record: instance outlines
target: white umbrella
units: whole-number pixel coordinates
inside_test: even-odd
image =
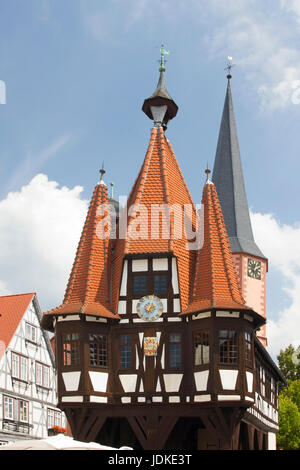
[[[58,434],[58,435],[47,438],[46,439],[26,440],[17,441],[13,443],[9,443],[2,446],[0,446],[0,450],[56,450],[132,450],[132,448],[126,447],[122,447],[118,449],[112,447],[104,446],[100,444],[92,442],[88,443],[83,442],[74,440],[72,437],[66,436],[62,434]]]

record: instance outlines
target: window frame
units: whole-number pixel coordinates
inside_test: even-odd
[[[208,366],[210,363],[211,346],[210,335],[210,330],[207,328],[197,330],[193,331],[193,364],[195,368]],[[209,346],[208,347],[208,357],[207,362],[204,358],[204,346]],[[201,343],[197,346],[201,346],[199,351],[197,351],[196,346],[196,338],[199,337],[201,341]],[[197,352],[199,353],[200,351],[200,362],[198,363],[196,362],[197,358],[196,356]],[[203,342],[207,339],[208,344],[206,345]]]
[[[108,339],[108,335],[104,333],[94,333],[90,331],[88,333],[88,340],[89,360],[88,358],[89,368],[103,369],[106,370],[109,368],[109,358]],[[94,357],[95,363],[92,363],[92,345],[94,345]],[[97,339],[92,339],[91,336],[97,337],[101,337],[103,340]]]
[[[21,398],[18,398],[12,397],[8,395],[3,395],[3,419],[5,420],[17,422],[22,423],[29,424],[29,401]],[[6,411],[6,407],[5,400],[10,400],[11,402],[11,413],[7,417]],[[21,403],[23,407],[23,413],[25,409],[26,411],[26,418],[21,417]]]
[[[244,345],[245,363],[245,367],[249,369],[253,369],[253,353],[254,349],[253,342],[253,335],[252,333],[248,331],[244,331],[244,336],[243,334],[244,341]]]
[[[28,363],[29,357],[11,350],[11,375],[12,379],[18,380],[24,382],[28,382],[29,380],[29,368]],[[14,364],[16,364],[15,359],[17,359],[17,365]],[[24,366],[25,368],[25,375],[24,372]],[[15,373],[16,371],[16,367],[17,369],[17,373]]]
[[[172,371],[181,369],[183,364],[182,350],[183,350],[182,346],[182,342],[183,338],[182,332],[177,331],[173,331],[168,333],[168,349],[167,364],[167,368]],[[171,338],[173,336],[177,336],[179,337],[179,341],[172,341]],[[173,355],[175,355],[175,365],[172,365]],[[179,363],[176,363],[176,356],[179,356]],[[174,348],[174,349],[170,346],[174,345],[172,346],[178,346],[178,348]]]
[[[38,342],[38,328],[34,325],[31,323],[26,321],[25,324],[25,340],[35,344],[39,343]],[[30,333],[28,336],[28,327],[30,329]],[[32,333],[34,330],[34,338],[32,337]]]
[[[77,367],[81,365],[81,350],[80,337],[80,333],[76,332],[69,332],[65,331],[67,332],[62,332],[61,340],[62,352],[62,363],[63,367]],[[67,336],[71,336],[68,341]],[[65,345],[70,345],[67,349]],[[76,336],[76,339],[71,337]],[[75,357],[75,362],[74,360]]]
[[[148,295],[149,287],[149,272],[134,272],[132,276],[132,298],[135,299],[139,299],[144,296],[147,295]],[[145,278],[145,290],[137,292],[135,290],[135,280],[138,279],[143,279],[141,278]]]
[[[47,389],[50,389],[50,366],[39,361],[36,361],[35,366],[35,384],[40,387]],[[41,383],[38,382],[37,377],[38,377],[37,370],[38,367],[41,367]],[[45,381],[45,371],[47,371],[47,380],[45,384]]]
[[[220,365],[225,366],[237,366],[239,359],[239,335],[237,330],[232,328],[224,329],[226,328],[220,328],[218,331],[218,360]],[[222,342],[226,344],[226,356],[227,360],[223,362],[222,358],[224,354],[221,349],[222,345]],[[221,332],[227,332],[227,337],[221,337]],[[234,338],[232,339],[229,335],[230,333],[234,333]]]
[[[120,334],[119,339],[119,369],[122,371],[128,371],[136,368],[136,359],[135,348],[136,342],[135,335],[133,334],[127,333],[127,335],[124,331],[124,334]],[[130,365],[126,367],[122,367],[122,351],[125,347],[128,349],[126,350],[130,352]],[[126,343],[122,344],[122,338],[130,338],[130,343]]]
[[[58,426],[61,427],[62,425],[62,412],[48,407],[47,410],[47,429],[50,429],[54,427],[54,426]]]
[[[154,295],[160,296],[162,298],[166,298],[168,295],[168,273],[166,272],[160,272],[154,271],[153,274],[153,291]],[[165,289],[164,291],[161,290],[157,291],[155,286],[156,280],[156,279],[160,279],[159,283],[159,287],[161,287],[161,279],[163,279],[164,277]]]

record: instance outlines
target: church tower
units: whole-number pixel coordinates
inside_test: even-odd
[[[167,126],[177,113],[178,107],[167,91],[165,80],[164,53],[163,49],[157,89],[144,103],[142,109],[153,123],[146,154],[125,206],[115,217],[115,205],[107,193],[103,170],[94,190],[62,304],[43,314],[42,327],[55,333],[58,394],[58,405],[65,412],[76,440],[93,441],[115,447],[125,445],[144,450],[249,449],[266,449],[273,445],[278,426],[277,382],[282,380],[282,375],[256,336],[256,331],[266,323],[264,317],[252,307],[244,297],[234,265],[232,251],[216,186],[210,179],[208,170],[202,194],[202,211],[199,217],[170,142],[166,137]],[[248,250],[247,254],[263,261],[263,256]]]
[[[228,82],[216,153],[212,179],[215,185],[220,201],[230,242],[235,267],[237,271],[243,295],[248,305],[266,319],[266,275],[268,268],[268,261],[255,242],[251,224],[244,180],[232,97],[231,84],[231,74],[227,75]],[[257,334],[263,345],[267,347],[266,329],[264,325]]]

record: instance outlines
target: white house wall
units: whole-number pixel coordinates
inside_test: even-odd
[[[48,408],[61,412],[57,407],[56,384],[55,371],[44,335],[41,329],[37,312],[33,301],[31,301],[10,342],[6,347],[6,351],[0,361],[0,440],[5,440],[7,435],[7,440],[12,440],[11,433],[7,433],[3,429],[3,395],[18,399],[28,401],[29,405],[29,424],[33,426],[30,432],[30,437],[37,437],[39,438],[47,436],[47,410]],[[28,357],[28,382],[23,382],[12,377],[11,374],[12,363],[11,365],[12,352]],[[36,361],[49,367],[49,388],[43,388],[35,384],[35,371]],[[32,343],[25,338],[25,327],[26,321],[37,328],[37,339],[36,343]],[[62,412],[62,427],[66,426],[66,419]],[[13,439],[24,438],[24,433],[19,438],[16,432]]]

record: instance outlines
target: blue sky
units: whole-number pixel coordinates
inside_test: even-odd
[[[0,255],[0,293],[37,290],[42,308],[50,308],[61,301],[65,286],[57,282],[55,291],[49,287],[49,276],[65,280],[69,272],[87,203],[99,176],[98,172],[104,160],[106,170],[105,181],[115,183],[115,197],[128,194],[145,155],[152,123],[141,111],[144,99],[151,95],[158,81],[159,48],[162,43],[172,52],[168,56],[166,77],[168,90],[179,107],[178,115],[169,125],[167,133],[195,202],[200,202],[206,164],[213,165],[226,88],[225,66],[228,54],[234,58],[232,90],[249,206],[255,215],[253,222],[257,240],[270,260],[268,295],[270,317],[274,319],[274,339],[282,327],[279,318],[291,318],[299,326],[297,289],[300,269],[299,251],[300,91],[300,0],[133,0],[2,0],[0,4],[0,79],[6,84],[6,104],[0,105],[0,215],[0,240],[10,256]],[[72,211],[73,217],[68,226],[72,235],[65,248],[66,259],[55,255],[61,248],[58,235],[65,230],[63,215],[57,215],[62,208]],[[18,263],[25,266],[19,277],[13,274]],[[48,236],[37,236],[48,222]],[[297,341],[296,332],[285,341]],[[277,245],[271,230],[278,230]],[[11,240],[20,248],[14,252]]]

